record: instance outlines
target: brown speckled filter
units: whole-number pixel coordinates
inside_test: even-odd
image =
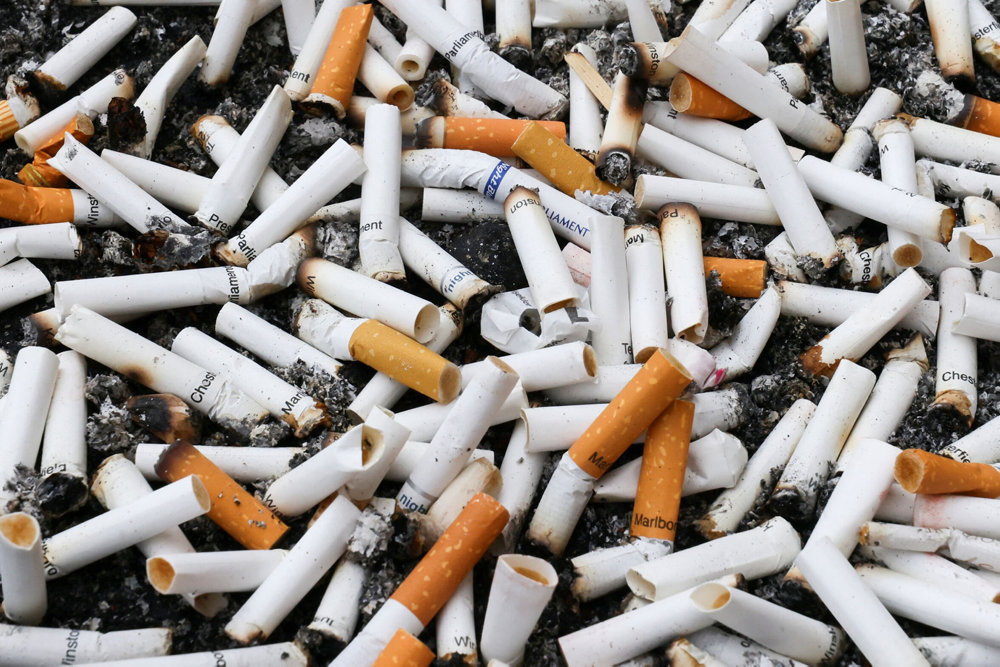
[[[675,399],[650,425],[646,435],[639,478],[630,526],[630,532],[633,537],[643,537],[673,542],[676,535],[676,530],[695,407],[693,403]]]
[[[396,632],[374,662],[372,667],[426,667],[431,664],[434,658],[434,653],[416,637],[400,627]]]

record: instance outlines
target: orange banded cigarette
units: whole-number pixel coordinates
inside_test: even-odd
[[[895,478],[904,489],[910,493],[931,494],[960,494],[986,498],[1000,498],[1000,471],[985,463],[966,463],[917,449],[906,449],[897,456],[894,468]]]
[[[737,121],[752,117],[750,112],[699,80],[683,72],[676,75],[671,84],[669,95],[670,104],[678,111],[695,116],[731,121]]]
[[[448,527],[437,541],[390,597],[411,611],[425,627],[455,592],[463,579],[481,558],[506,525],[509,515],[505,507],[493,498],[483,493],[477,493]]]
[[[30,187],[7,180],[0,179],[0,217],[27,224],[36,224],[72,221],[74,217],[74,203],[69,189],[59,188]]]
[[[434,654],[429,648],[416,637],[404,629],[399,628],[374,662],[372,667],[427,667],[433,662]]]
[[[577,189],[599,194],[607,194],[621,190],[598,178],[593,163],[566,144],[563,138],[552,132],[539,122],[530,121],[511,146],[512,152],[540,172],[559,190],[572,197]]]
[[[535,121],[519,119],[440,116],[433,116],[416,123],[415,143],[418,148],[442,148],[475,150],[497,157],[510,157],[515,155],[512,146],[530,122],[537,123],[561,139],[565,138],[566,131],[564,123],[557,121]]]
[[[352,358],[377,370],[412,389],[441,403],[448,403],[456,397],[461,385],[461,373],[458,367],[420,343],[376,320],[369,319],[360,325],[352,334],[349,340],[349,352]]]
[[[48,160],[55,155],[64,144],[64,133],[68,132],[76,139],[82,143],[87,144],[94,134],[95,130],[92,120],[83,113],[79,113],[58,134],[37,149],[31,163],[25,165],[19,172],[18,177],[25,185],[41,187],[67,187],[71,181],[59,171],[49,165]]]
[[[568,452],[574,463],[596,479],[601,477],[606,471],[688,385],[692,378],[682,364],[658,347],[639,371],[614,398],[580,437],[573,443]]]
[[[695,405],[689,401],[675,400],[650,424],[645,440],[639,478],[630,526],[630,532],[633,537],[642,537],[673,542],[675,538],[680,502],[687,462]]]
[[[211,499],[211,508],[206,515],[247,549],[269,549],[287,532],[288,526],[253,496],[188,442],[178,441],[164,450],[154,467],[158,476],[168,482],[172,482],[192,474],[197,475],[208,491]]]
[[[20,128],[19,124],[13,113],[7,100],[0,100],[0,142],[3,142],[11,138]]]
[[[703,256],[704,268],[706,276],[714,270],[719,274],[722,290],[727,295],[739,298],[758,298],[765,287],[768,266],[766,261],[758,260],[713,257]]]
[[[972,94],[966,94],[964,98],[964,106],[957,116],[949,120],[948,124],[1000,138],[1000,104]]]
[[[302,102],[309,104],[325,105],[332,108],[338,119],[343,119],[352,96],[356,77],[365,51],[367,37],[373,17],[372,5],[363,4],[348,7],[342,10],[330,42],[309,94]]]

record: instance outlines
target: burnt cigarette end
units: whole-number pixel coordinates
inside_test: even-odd
[[[783,488],[776,490],[770,499],[769,506],[775,513],[783,517],[793,524],[802,525],[811,520],[813,513],[813,506],[801,496],[796,488]]]
[[[819,375],[826,377],[831,377],[836,370],[839,360],[831,364],[822,361],[823,346],[822,342],[812,347],[801,356],[802,363],[805,370],[814,376]]]
[[[974,418],[972,412],[970,399],[963,392],[956,390],[948,390],[937,395],[932,406],[933,411],[941,411],[952,414],[961,422],[965,424],[967,428],[971,426]]]
[[[965,94],[963,101],[963,107],[956,115],[946,121],[947,124],[963,128],[966,128],[973,119],[977,103],[980,98],[972,94]]]
[[[30,72],[30,75],[34,81],[35,87],[43,101],[49,103],[47,106],[54,106],[50,103],[65,96],[66,85],[45,72],[39,71]]]
[[[435,116],[418,121],[415,125],[414,142],[414,146],[421,149],[441,146],[435,144],[435,136],[439,134],[443,133],[443,116]]]
[[[625,105],[631,115],[641,118],[647,94],[648,84],[645,80],[638,78],[630,78],[628,84],[625,99]]]
[[[147,126],[143,113],[131,100],[121,97],[114,97],[109,104],[107,122],[109,141],[112,146],[132,146],[143,142],[147,133]]]
[[[451,91],[448,83],[444,78],[439,78],[431,85],[430,92],[430,97],[426,105],[434,110],[435,114],[443,116],[448,114],[450,107]],[[417,125],[421,124],[418,121]]]
[[[509,62],[519,69],[528,71],[532,63],[532,54],[530,48],[516,44],[511,44],[500,49],[500,56]]]
[[[61,517],[82,507],[90,496],[86,482],[83,478],[61,472],[57,472],[45,477],[37,486],[35,492],[35,499],[45,515],[52,517]]]
[[[792,34],[792,38],[800,52],[805,58],[810,59],[816,54],[817,46],[817,41],[813,32],[808,28],[800,26],[793,29]]]
[[[632,158],[630,151],[625,148],[612,147],[600,155],[596,167],[596,173],[600,179],[617,186],[621,185],[630,177]]]
[[[154,470],[161,479],[168,479],[172,478],[171,471],[176,469],[184,464],[185,460],[196,455],[196,451],[191,443],[179,440],[173,443],[164,450],[157,461],[154,466]]]
[[[171,443],[179,439],[194,443],[201,441],[201,425],[191,408],[178,397],[171,394],[152,394],[150,395],[135,396],[127,400],[126,407],[133,421],[143,426],[163,442]]]
[[[633,43],[624,46],[618,53],[618,65],[620,70],[629,77],[640,77],[648,71],[648,67],[643,67],[646,60],[640,44]]]
[[[59,326],[58,318],[54,309],[51,309],[28,315],[27,319],[34,329],[36,334],[35,345],[47,347],[54,347],[57,343],[54,336]]]
[[[956,213],[955,209],[949,208],[943,211],[941,216],[940,231],[940,242],[946,246],[951,240],[952,234],[956,219]]]

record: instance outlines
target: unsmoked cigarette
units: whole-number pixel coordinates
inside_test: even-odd
[[[572,197],[578,189],[598,195],[605,195],[621,189],[598,178],[593,163],[568,145],[562,137],[546,128],[542,122],[530,121],[511,146],[511,151],[541,173],[557,188]]]
[[[763,260],[740,259],[704,256],[703,259],[706,278],[713,271],[718,272],[722,291],[729,296],[741,298],[758,298],[765,287],[768,269],[768,263]]]
[[[632,537],[643,537],[673,542],[675,538],[694,413],[694,403],[675,399],[649,426],[643,451],[642,463],[630,527]]]
[[[355,79],[365,52],[367,36],[373,17],[373,10],[371,5],[355,5],[342,10],[331,40],[309,94],[305,99],[304,103],[327,106],[331,108],[338,119],[344,119],[349,101],[352,97]]]
[[[616,396],[567,452],[575,464],[596,479],[601,477],[635,440],[692,381],[684,366],[658,348],[645,364]]]
[[[392,595],[390,599],[400,603],[426,625],[455,592],[465,576],[481,558],[492,543],[500,534],[508,519],[508,512],[501,504],[486,494],[479,493],[471,500],[438,540]]]
[[[373,663],[373,667],[426,667],[433,662],[435,655],[425,644],[412,634],[404,629],[399,628]]]
[[[172,445],[162,454],[155,467],[158,476],[167,481],[175,481],[193,473],[201,479],[210,495],[211,505],[208,516],[247,549],[269,549],[289,530],[287,525],[223,471],[189,443],[181,441]]]
[[[907,492],[923,494],[959,494],[987,498],[1000,497],[1000,470],[984,463],[963,462],[917,449],[906,449],[897,456],[894,471],[896,480]]]
[[[442,148],[474,150],[498,157],[509,157],[515,155],[512,146],[519,136],[530,123],[537,123],[561,139],[565,139],[566,131],[564,123],[557,121],[535,121],[518,119],[443,116],[434,116],[416,123],[415,143],[417,148]]]
[[[686,113],[693,116],[731,121],[738,121],[753,117],[752,113],[699,80],[681,71],[674,78],[670,85],[669,102],[678,112]]]

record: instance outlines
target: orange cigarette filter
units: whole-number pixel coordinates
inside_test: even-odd
[[[540,122],[530,121],[511,146],[512,152],[541,173],[559,190],[572,197],[578,189],[596,194],[607,194],[621,189],[598,178],[593,163],[566,144],[564,139],[548,129]]]
[[[953,125],[993,136],[1000,137],[1000,104],[972,94],[966,94],[964,98],[964,106],[960,113],[948,122]]]
[[[682,72],[676,75],[671,84],[669,95],[670,104],[678,111],[691,115],[729,121],[738,121],[752,117],[751,113],[731,100],[694,77]]]
[[[451,116],[434,116],[418,122],[416,126],[415,143],[418,148],[442,148],[475,150],[498,157],[510,157],[516,155],[512,146],[529,123],[537,123],[560,139],[564,139],[566,133],[565,124],[558,121],[535,121],[519,119],[459,117]]]
[[[289,529],[279,518],[234,480],[189,443],[184,441],[177,441],[165,450],[153,468],[160,478],[172,482],[192,474],[198,475],[211,496],[211,507],[208,513],[209,518],[247,549],[270,549]]]
[[[507,509],[493,498],[483,493],[477,493],[448,527],[443,534],[390,597],[406,607],[426,626],[457,589],[463,579],[481,558],[506,525],[509,517]]]
[[[650,425],[646,437],[630,528],[632,537],[641,537],[674,542],[689,448],[695,405],[689,401],[675,400]]]
[[[925,494],[960,494],[988,498],[1000,498],[1000,471],[987,464],[981,463],[962,462],[917,449],[906,449],[898,455],[894,467],[894,474],[897,481],[907,492]]]
[[[28,187],[12,181],[0,179],[0,217],[27,224],[37,224],[72,221],[74,217],[74,206],[70,190],[63,188]]]
[[[0,142],[6,141],[12,137],[20,129],[20,125],[16,119],[8,101],[6,100],[0,100]]]
[[[79,112],[67,126],[48,142],[39,147],[35,154],[32,162],[26,165],[20,170],[18,177],[25,185],[41,187],[67,187],[70,180],[53,167],[49,166],[48,161],[64,144],[64,132],[69,132],[74,138],[86,145],[95,133],[93,123],[89,117]]]
[[[433,662],[434,654],[429,648],[416,637],[404,629],[399,628],[374,662],[372,667],[427,667]]]
[[[461,385],[461,373],[458,367],[430,349],[405,335],[378,321],[369,319],[356,329],[349,340],[349,352],[353,358],[383,373],[412,389],[441,403],[448,403],[456,397]]]
[[[703,256],[704,270],[707,277],[713,270],[719,274],[722,290],[727,295],[739,298],[758,298],[765,287],[768,266],[766,261],[758,260],[713,257]]]
[[[372,5],[362,4],[349,7],[342,10],[330,42],[309,94],[303,101],[308,104],[317,104],[331,107],[338,119],[343,119],[352,96],[356,77],[364,54],[368,32],[373,18]]]
[[[651,424],[689,384],[692,378],[683,365],[658,347],[644,365],[569,449],[569,455],[578,466],[596,479],[601,477],[639,435],[647,429]]]

